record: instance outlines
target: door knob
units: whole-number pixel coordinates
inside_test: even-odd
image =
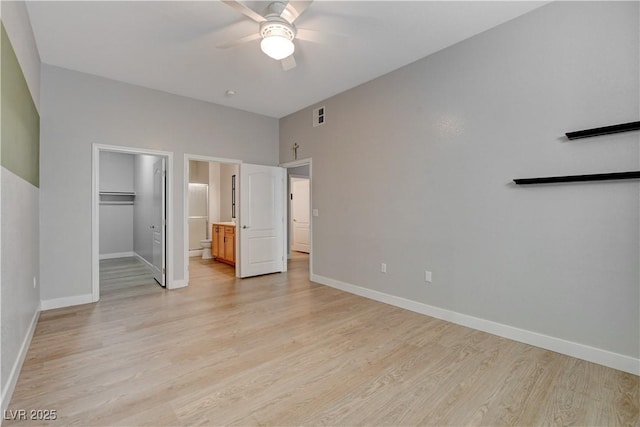
[[[155,229],[155,226],[153,225],[150,226],[151,229]]]
[[[245,225],[243,225],[242,228],[245,229],[251,228],[249,226]]]

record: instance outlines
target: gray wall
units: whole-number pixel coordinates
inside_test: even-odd
[[[133,212],[133,248],[134,252],[151,264],[153,263],[153,254],[152,231],[150,227],[153,223],[154,213],[153,193],[154,187],[154,163],[158,161],[161,157],[149,155],[135,155],[134,168],[134,187],[136,195]]]
[[[313,157],[313,207],[320,210],[314,221],[314,270],[318,275],[476,317],[637,358],[639,354],[639,185],[637,181],[520,187],[511,184],[511,178],[639,170],[639,135],[635,132],[569,142],[562,136],[568,131],[639,120],[639,11],[637,2],[561,2],[544,7],[365,84],[293,114],[280,120],[280,162],[293,161],[290,146],[297,141],[299,158]],[[316,129],[311,126],[312,108],[325,104],[329,121]],[[433,272],[433,284],[424,283],[424,270]],[[387,274],[380,274],[380,262],[387,262]]]
[[[2,22],[11,40],[11,43],[19,62],[34,103],[38,111],[40,107],[40,95],[41,63],[38,50],[26,7],[24,1],[19,0],[17,1],[1,1]]]
[[[134,205],[100,203],[99,254],[108,256],[118,254],[133,253],[134,247]],[[134,192],[134,155],[123,153],[101,151],[100,156],[100,163],[99,170],[100,174],[99,183],[100,191],[115,192]]]
[[[91,159],[93,143],[160,150],[172,152],[174,157],[173,170],[168,172],[173,188],[172,224],[174,232],[173,250],[174,266],[168,265],[168,275],[178,281],[184,280],[183,193],[184,189],[183,160],[185,153],[242,160],[247,162],[274,165],[278,163],[278,120],[98,77],[43,64],[41,86],[41,247],[46,248],[56,247],[56,251],[49,251],[41,260],[42,300],[91,294]]]
[[[2,36],[2,87],[0,147],[0,247],[0,413],[7,408],[37,320],[40,300],[39,271],[39,199],[38,176],[39,163],[38,156],[39,134],[38,125],[40,61],[24,2],[0,2],[0,10],[4,30]],[[22,160],[26,160],[34,168],[28,174],[7,164],[2,152],[6,150],[8,142]]]

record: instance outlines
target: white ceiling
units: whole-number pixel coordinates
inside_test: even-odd
[[[296,68],[284,73],[280,63],[265,56],[260,50],[258,40],[229,50],[216,49],[216,43],[258,32],[258,25],[227,5],[217,1],[69,1],[28,1],[27,6],[42,62],[49,64],[278,118],[368,81],[539,7],[549,2],[503,1],[336,1],[316,0],[295,23],[297,27],[347,36],[348,42],[340,45],[322,44],[296,40]],[[245,1],[246,5],[262,13],[269,2]],[[237,94],[231,97],[224,95],[229,88]]]

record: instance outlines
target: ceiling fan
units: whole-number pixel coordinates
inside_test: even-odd
[[[267,6],[265,13],[261,15],[238,1],[233,0],[221,1],[230,6],[254,21],[260,24],[258,32],[238,39],[217,44],[218,49],[226,49],[255,40],[262,39],[260,45],[263,52],[270,57],[281,62],[284,72],[296,67],[296,61],[293,55],[295,50],[294,39],[305,40],[315,42],[323,42],[327,37],[316,31],[297,28],[294,23],[298,18],[311,4],[314,0],[284,2],[274,1]]]

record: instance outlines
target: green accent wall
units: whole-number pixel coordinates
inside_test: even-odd
[[[39,188],[39,150],[40,118],[15,53],[3,25],[1,25],[1,77],[0,81],[1,87],[1,115],[0,119],[1,133],[0,165]]]

